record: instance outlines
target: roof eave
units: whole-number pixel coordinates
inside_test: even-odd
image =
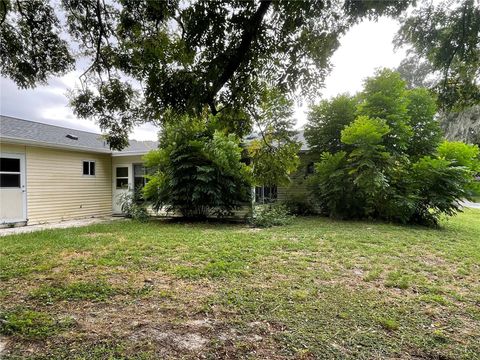
[[[0,136],[0,142],[6,142],[14,144],[35,146],[40,147],[50,148],[63,149],[75,151],[88,152],[101,153],[108,154],[112,154],[112,151],[109,149],[97,149],[80,146],[76,146],[61,144],[57,144],[46,142],[34,140],[17,138],[11,137]]]
[[[142,151],[129,151],[123,152],[125,151],[116,152],[112,152],[112,157],[116,157],[135,156],[142,156],[146,154],[152,150],[146,150]]]

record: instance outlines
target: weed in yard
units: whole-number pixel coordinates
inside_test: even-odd
[[[386,330],[390,331],[394,331],[399,329],[399,325],[397,321],[393,319],[381,318],[378,321],[381,326]]]
[[[411,277],[407,275],[397,271],[393,272],[390,272],[387,276],[387,278],[385,284],[388,287],[393,287],[398,288],[404,290],[409,288],[411,281]]]
[[[44,303],[50,303],[58,301],[67,300],[65,301],[80,300],[103,301],[109,297],[115,295],[118,291],[105,282],[74,282],[67,284],[62,284],[44,285],[31,293],[31,298],[38,300]]]
[[[450,302],[446,300],[444,296],[436,294],[424,294],[426,295],[422,295],[418,298],[420,302],[421,301],[429,303],[435,303],[446,306],[450,304]]]
[[[57,320],[48,314],[23,308],[17,308],[17,309],[1,312],[0,310],[0,333],[4,335],[16,335],[30,339],[37,339],[49,337],[61,331],[71,327],[75,324],[74,319],[67,319]]]
[[[444,343],[448,342],[448,338],[444,332],[440,329],[435,329],[432,334],[434,339],[438,342],[440,343]]]
[[[370,271],[363,277],[363,279],[365,282],[369,282],[374,281],[379,279],[382,273],[382,270],[377,268]]]

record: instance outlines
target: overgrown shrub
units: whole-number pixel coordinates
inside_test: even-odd
[[[140,194],[136,191],[132,192],[126,192],[120,195],[119,194],[118,203],[120,204],[122,212],[126,217],[143,222],[147,222],[150,216],[146,207],[146,202],[142,199]]]
[[[442,214],[451,216],[460,210],[460,201],[469,196],[473,180],[473,173],[467,166],[463,166],[451,156],[450,161],[441,155],[424,157],[411,164],[407,157],[384,153],[383,147],[365,141],[355,142],[349,141],[363,134],[364,126],[358,127],[355,121],[353,126],[346,128],[351,137],[348,141],[354,147],[350,153],[340,152],[335,154],[323,153],[320,162],[316,164],[316,171],[312,181],[312,190],[324,213],[332,217],[347,218],[374,218],[403,223],[414,223],[428,225],[436,225]],[[368,137],[373,140],[375,130],[370,129]]]
[[[228,135],[214,127],[215,122],[208,117],[202,116],[194,118],[186,116],[173,116],[164,127],[160,140],[159,149],[152,151],[145,156],[145,165],[153,171],[144,189],[144,195],[156,210],[164,207],[167,211],[178,212],[187,218],[205,218],[211,216],[225,216],[249,202],[251,193],[249,182],[250,170],[242,161],[242,149],[239,144],[239,139],[233,134]]]
[[[252,215],[249,220],[250,224],[257,227],[268,227],[286,225],[290,223],[294,218],[294,216],[290,214],[286,206],[278,203],[263,205],[258,205],[254,206]]]
[[[354,190],[354,185],[350,178],[348,173],[346,152],[342,151],[333,154],[326,152],[321,155],[320,162],[315,164],[315,172],[311,179],[311,188],[313,195],[317,202],[322,214],[337,218],[355,218],[360,217],[361,209],[361,205],[356,192]]]
[[[365,82],[365,90],[359,95],[360,101],[357,111],[358,117],[343,129],[339,140],[344,144],[343,151],[322,154],[312,178],[312,191],[323,213],[339,218],[370,218],[405,223],[436,225],[442,215],[450,216],[461,210],[460,201],[471,196],[478,185],[473,176],[480,171],[479,150],[476,146],[455,142],[439,142],[440,138],[435,118],[434,102],[424,90],[406,90],[403,81],[393,72],[384,70]]]
[[[470,199],[480,195],[480,181],[478,181],[480,174],[480,150],[478,145],[467,144],[460,142],[453,142],[445,141],[438,147],[438,153],[440,157],[450,161],[455,165],[465,167],[468,172],[470,181],[468,183],[467,188],[468,192],[466,197]]]
[[[357,110],[358,99],[347,94],[341,94],[329,100],[323,100],[317,105],[312,106],[308,114],[308,124],[306,125],[304,135],[309,144],[311,151],[320,154],[324,152],[336,152],[345,149],[345,144],[340,141],[340,135],[343,128],[351,123],[355,119]]]
[[[450,216],[453,215],[460,210],[459,201],[469,196],[468,189],[468,185],[471,180],[471,175],[466,167],[456,165],[452,162],[448,160],[440,158],[432,158],[428,156],[422,158],[412,166],[412,174],[414,186],[413,191],[417,197],[415,209],[410,222],[420,223],[427,225],[433,225],[437,224],[439,217],[443,214]]]
[[[314,215],[318,213],[318,211],[312,198],[309,193],[303,192],[301,193],[287,194],[286,199],[282,203],[286,208],[290,214],[302,216],[310,215]]]

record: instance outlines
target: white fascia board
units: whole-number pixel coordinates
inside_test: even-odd
[[[89,152],[109,154],[112,154],[112,151],[109,149],[94,149],[86,147],[78,146],[73,146],[61,144],[56,144],[47,142],[32,140],[21,139],[9,137],[5,137],[1,136],[0,139],[0,143],[4,142],[6,143],[23,145],[27,146],[31,146],[49,148],[61,149],[74,151]]]

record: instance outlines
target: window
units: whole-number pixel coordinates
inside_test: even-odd
[[[2,157],[0,160],[0,188],[20,188],[21,186],[20,159],[16,158],[12,158]]]
[[[314,162],[311,162],[307,165],[306,170],[306,175],[310,175],[314,173],[315,169]]]
[[[95,176],[95,162],[93,161],[83,161],[83,175]]]
[[[277,197],[277,187],[275,186],[263,186],[259,187],[255,187],[255,202],[258,203],[270,203],[276,201]]]
[[[117,167],[116,170],[116,188],[119,189],[128,189],[128,167]]]
[[[143,165],[139,164],[135,164],[133,165],[134,177],[134,186],[135,190],[139,190],[145,186],[146,182],[145,173],[146,175],[146,169]]]

